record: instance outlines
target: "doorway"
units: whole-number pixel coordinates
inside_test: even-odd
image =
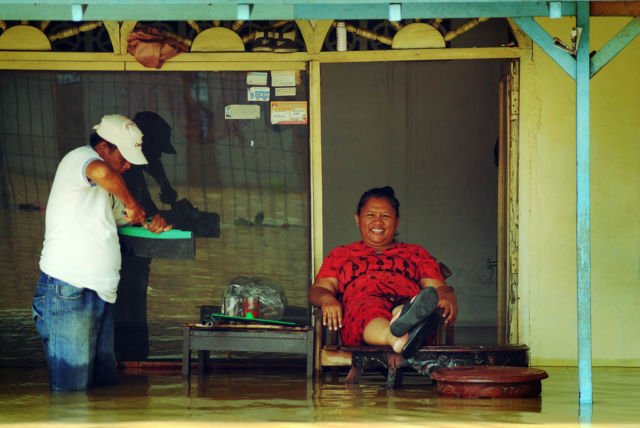
[[[476,60],[348,64],[326,64],[322,66],[322,135],[324,256],[335,246],[359,240],[358,232],[353,223],[353,214],[359,197],[367,188],[392,185],[400,201],[401,221],[398,238],[402,241],[420,244],[451,269],[454,274],[448,281],[458,296],[459,314],[456,330],[456,344],[490,344],[498,342],[498,322],[497,255],[499,150],[499,84],[505,60]]]

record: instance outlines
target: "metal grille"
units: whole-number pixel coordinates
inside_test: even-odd
[[[3,340],[18,340],[22,343],[27,335],[35,348],[4,345],[5,349],[14,349],[2,358],[17,361],[38,355],[40,347],[28,311],[38,271],[38,263],[44,229],[44,209],[58,162],[69,150],[87,143],[92,126],[105,114],[120,113],[133,117],[138,111],[155,111],[172,126],[172,143],[177,152],[173,155],[162,154],[162,160],[169,180],[178,193],[178,199],[186,198],[201,211],[220,213],[221,238],[197,238],[196,261],[153,260],[148,297],[151,356],[174,356],[180,352],[180,324],[199,320],[198,305],[218,304],[229,281],[237,275],[263,276],[282,285],[291,305],[306,306],[306,293],[310,276],[309,173],[308,126],[270,125],[268,103],[260,103],[261,118],[256,120],[224,120],[224,105],[247,103],[246,72],[156,73],[60,72],[0,72],[0,221],[4,227],[0,235],[0,273],[10,286],[0,290],[0,313],[7,322],[0,330]],[[301,71],[295,99],[307,99],[306,73]],[[150,191],[159,209],[168,209],[158,199],[159,188],[150,176],[146,176]]]

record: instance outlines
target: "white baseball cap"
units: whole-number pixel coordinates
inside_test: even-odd
[[[139,165],[149,164],[142,151],[142,140],[143,134],[135,123],[130,119],[125,116],[117,114],[112,114],[103,116],[101,122],[93,127],[97,134],[105,140],[117,147],[124,158],[132,164]]]

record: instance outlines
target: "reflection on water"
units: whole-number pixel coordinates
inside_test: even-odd
[[[403,387],[395,390],[384,389],[384,377],[377,372],[364,375],[361,384],[349,387],[344,384],[344,376],[315,382],[304,377],[303,370],[243,370],[214,371],[203,378],[194,377],[184,382],[178,372],[149,373],[142,375],[123,374],[119,385],[80,393],[50,393],[47,386],[45,369],[2,369],[0,401],[1,424],[120,424],[146,423],[184,425],[189,424],[266,424],[271,426],[336,423],[411,426],[479,426],[534,424],[580,425],[577,398],[577,368],[545,368],[551,377],[543,381],[542,397],[530,399],[461,399],[436,396],[428,379],[407,373]],[[594,372],[594,400],[592,426],[623,425],[638,426],[640,414],[637,404],[640,400],[640,369],[596,368]]]

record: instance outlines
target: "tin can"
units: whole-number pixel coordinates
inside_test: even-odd
[[[224,297],[223,306],[222,311],[224,315],[233,316],[242,316],[242,299],[240,296],[232,294]]]
[[[249,313],[254,318],[259,318],[259,308],[260,304],[259,297],[255,296],[248,296],[243,298],[242,305],[242,313],[246,318]]]

